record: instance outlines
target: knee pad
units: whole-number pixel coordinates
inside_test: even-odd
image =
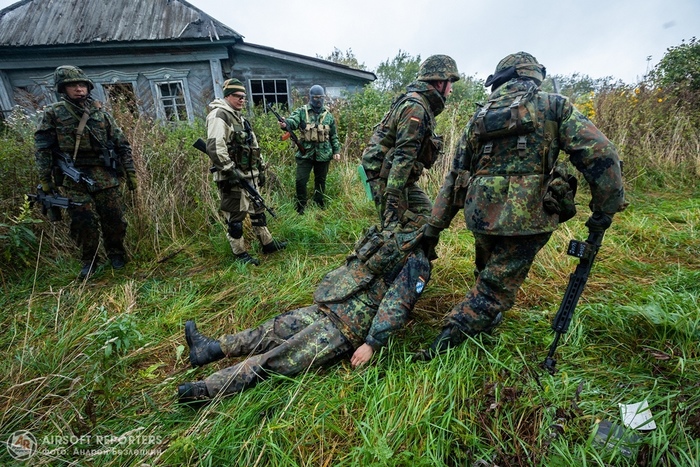
[[[265,213],[263,212],[264,213],[254,214],[250,216],[251,221],[251,225],[254,227],[263,227],[267,226],[266,217]]]
[[[240,221],[228,221],[228,235],[235,239],[240,239],[243,235],[243,223]]]

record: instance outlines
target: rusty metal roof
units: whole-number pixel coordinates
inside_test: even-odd
[[[206,39],[215,42],[223,40],[241,41],[242,35],[183,0],[23,0],[0,11],[0,47],[44,46],[139,41],[154,41]]]

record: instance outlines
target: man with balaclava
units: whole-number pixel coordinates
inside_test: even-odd
[[[303,214],[307,204],[307,186],[312,170],[314,174],[314,191],[312,197],[313,201],[321,208],[325,208],[326,202],[326,180],[331,160],[340,160],[340,145],[337,134],[336,122],[333,115],[325,105],[325,93],[323,87],[319,85],[312,85],[309,91],[309,100],[307,104],[297,109],[288,117],[279,123],[280,128],[289,131],[299,131],[299,139],[305,151],[297,150],[295,155],[296,163],[296,189],[295,202],[297,213]]]

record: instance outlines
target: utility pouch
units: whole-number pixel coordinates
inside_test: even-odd
[[[543,206],[546,212],[550,214],[558,214],[560,224],[572,218],[576,215],[575,198],[578,182],[575,176],[561,172],[555,169],[552,178],[547,187],[543,200]]]
[[[467,191],[471,177],[469,170],[459,170],[455,181],[453,193],[452,206],[460,208],[463,208],[465,204]]]

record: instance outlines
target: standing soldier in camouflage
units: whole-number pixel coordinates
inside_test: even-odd
[[[114,269],[124,268],[127,258],[124,243],[127,225],[123,212],[123,203],[119,189],[119,178],[124,175],[129,190],[136,190],[137,181],[129,143],[111,115],[105,111],[102,104],[89,96],[95,84],[77,66],[59,66],[54,73],[54,82],[60,97],[59,101],[45,108],[35,135],[36,163],[43,191],[51,193],[61,186],[71,200],[82,205],[68,208],[70,219],[70,234],[81,250],[82,267],[79,278],[84,279],[93,274],[98,265],[98,251],[101,229],[106,253]],[[58,152],[63,153],[74,165],[83,180],[89,180],[91,184],[75,181],[62,173],[57,164]]]
[[[295,154],[296,164],[296,209],[299,214],[303,214],[307,203],[307,186],[312,169],[314,173],[314,186],[313,201],[321,208],[325,208],[325,193],[327,175],[331,159],[340,160],[340,145],[337,134],[336,122],[333,116],[324,105],[325,93],[323,88],[319,85],[313,85],[309,91],[309,103],[297,109],[283,122],[279,122],[280,128],[290,131],[300,130],[299,138],[305,150],[303,154],[299,149]]]
[[[243,235],[243,222],[249,214],[254,233],[262,245],[262,253],[269,254],[284,249],[287,243],[274,240],[268,229],[264,207],[256,207],[248,194],[239,184],[239,179],[245,179],[254,187],[263,187],[265,178],[265,168],[256,137],[249,122],[242,113],[246,100],[246,92],[242,82],[235,78],[226,80],[223,85],[224,99],[218,98],[209,104],[211,109],[206,119],[207,129],[206,150],[216,169],[214,178],[220,191],[221,202],[219,207],[224,214],[227,226],[227,236],[236,260],[245,264],[259,265],[259,261],[248,253]]]
[[[203,381],[182,384],[178,388],[179,402],[188,402],[235,394],[253,386],[271,374],[294,375],[311,368],[329,364],[340,358],[350,356],[351,366],[356,367],[369,361],[374,353],[387,344],[390,334],[404,325],[430,277],[430,264],[420,246],[422,230],[381,231],[373,226],[358,243],[344,265],[327,274],[315,291],[313,305],[284,313],[263,323],[259,326],[233,335],[223,335],[217,341],[199,334],[193,320],[185,323],[185,337],[190,350],[189,357],[193,368],[227,357],[247,357],[240,363],[212,374]]]
[[[390,229],[406,219],[422,219],[422,224],[430,215],[432,204],[428,197],[416,183],[425,169],[429,169],[442,151],[442,138],[434,134],[435,117],[443,111],[446,99],[451,93],[452,83],[460,79],[455,61],[447,55],[434,55],[427,58],[420,66],[417,80],[408,86],[406,92],[396,99],[375,130],[362,157],[363,166],[385,229]]]
[[[556,166],[560,150],[567,153],[572,164],[585,178],[590,186],[592,199],[589,205],[592,213],[586,224],[590,231],[603,231],[609,227],[614,214],[626,208],[620,161],[615,147],[566,97],[541,91],[539,87],[547,71],[531,54],[520,52],[506,56],[485,83],[493,89],[488,101],[471,119],[458,145],[452,166],[438,194],[423,241],[425,250],[429,251],[437,245],[439,233],[448,226],[460,208],[464,208],[466,223],[475,238],[476,283],[464,300],[454,306],[441,333],[429,348],[416,354],[416,359],[429,359],[471,336],[491,330],[500,322],[503,314],[513,306],[518,289],[524,281],[538,251],[543,248],[558,225],[574,215],[573,199],[576,179]]]

